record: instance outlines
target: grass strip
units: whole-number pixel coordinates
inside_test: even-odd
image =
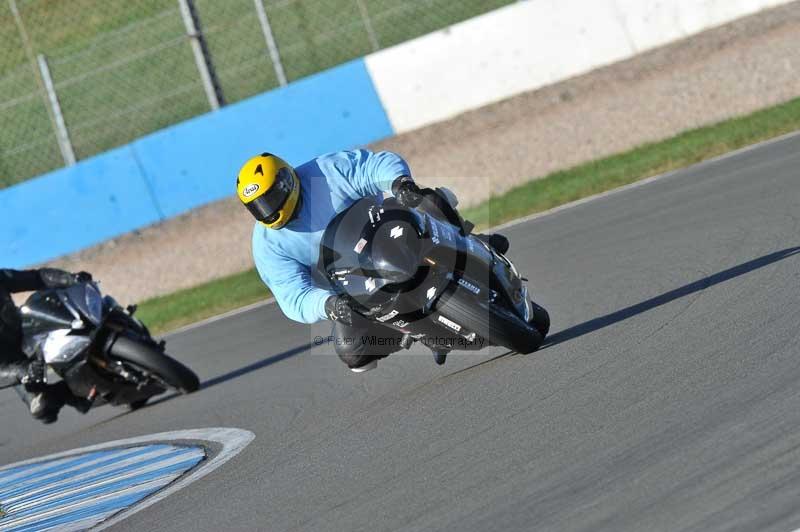
[[[638,181],[649,177],[692,165],[741,148],[800,129],[800,97],[783,104],[716,124],[688,131],[666,140],[643,145],[632,150],[551,174],[541,179],[530,181],[463,212],[464,216],[480,227],[492,226]]]
[[[516,187],[477,206],[463,210],[462,214],[479,227],[493,226],[516,218],[542,211],[662,173],[688,166],[758,142],[800,129],[800,97],[783,104],[716,124],[688,131],[669,139],[644,145],[632,150],[551,174]],[[243,273],[219,279],[203,285],[145,301],[140,306],[140,316],[154,331],[161,332],[267,298],[268,294],[254,269]]]
[[[156,334],[175,329],[181,326],[268,298],[271,294],[259,277],[254,268],[244,272],[220,278],[210,282],[162,296],[146,300],[140,303],[137,315]]]

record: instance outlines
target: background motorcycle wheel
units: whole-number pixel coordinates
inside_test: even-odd
[[[131,364],[155,375],[168,385],[183,393],[190,393],[199,390],[199,379],[195,373],[178,361],[163,353],[154,347],[127,337],[120,335],[114,341],[109,350],[109,356]]]
[[[550,320],[549,313],[542,307],[531,300],[532,310],[532,317],[530,322],[535,326],[542,336],[543,340],[547,335],[550,328]]]
[[[499,305],[492,305],[481,302],[471,295],[461,291],[457,291],[450,297],[442,298],[437,307],[437,313],[445,316],[468,330],[476,333],[494,345],[503,346],[523,354],[528,354],[536,350],[543,343],[543,337],[536,327],[526,322]]]

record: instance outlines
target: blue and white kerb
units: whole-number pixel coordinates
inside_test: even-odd
[[[101,450],[0,469],[0,532],[13,532],[53,530],[66,531],[84,530],[104,521],[167,486],[207,458],[203,447],[166,444],[149,444],[129,447]]]

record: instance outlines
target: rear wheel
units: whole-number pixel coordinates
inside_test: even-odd
[[[114,341],[109,350],[110,356],[123,362],[127,362],[152,374],[169,386],[176,389],[182,393],[190,393],[199,389],[199,380],[195,373],[178,361],[161,352],[157,348],[124,336],[118,336]]]
[[[503,346],[523,354],[527,354],[536,350],[543,341],[543,337],[535,326],[526,322],[501,306],[483,303],[462,291],[457,291],[451,297],[442,299],[437,307],[437,312],[467,330],[474,332],[495,345]]]

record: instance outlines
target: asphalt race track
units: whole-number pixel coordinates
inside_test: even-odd
[[[313,530],[344,531],[631,530],[770,530],[790,532],[800,525],[800,139],[797,135],[508,228],[513,258],[532,281],[537,298],[553,315],[553,333],[547,347],[531,356],[503,355],[503,349],[451,357],[442,369],[419,349],[389,358],[374,372],[356,376],[346,371],[329,347],[313,348],[313,338],[329,330],[292,325],[271,305],[181,333],[169,339],[170,351],[197,370],[206,385],[195,395],[164,400],[132,414],[106,407],[83,417],[71,411],[54,427],[43,427],[29,419],[12,391],[0,393],[0,464],[117,439],[182,429],[231,426],[252,431],[257,437],[242,453],[208,476],[114,526],[112,530],[160,531]]]

